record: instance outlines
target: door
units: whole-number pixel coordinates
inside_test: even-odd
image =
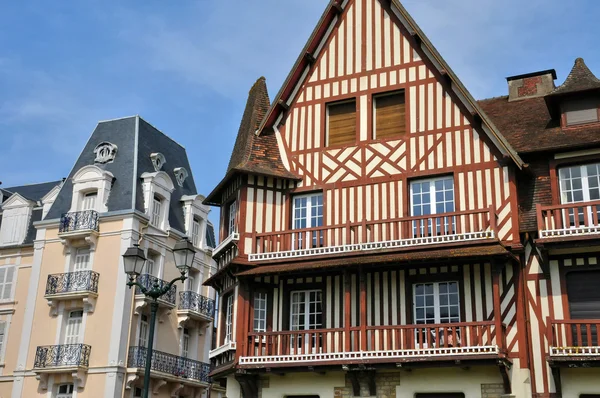
[[[291,292],[290,327],[290,331],[296,331],[321,329],[323,321],[322,304],[322,292],[319,290],[307,290],[305,291],[297,291]],[[312,333],[304,334],[292,334],[290,337],[290,345],[293,352],[314,353],[317,345],[316,334]],[[318,346],[322,348],[322,341],[318,340]]]
[[[425,237],[454,234],[456,221],[454,216],[443,216],[444,213],[449,213],[454,212],[454,196],[453,177],[450,176],[441,178],[418,180],[411,182],[410,186],[411,204],[411,216],[415,217],[412,228],[412,237]],[[432,229],[435,221],[435,233]]]
[[[59,385],[57,393],[56,398],[71,398],[73,397],[74,385],[72,384],[61,384],[63,385]]]
[[[295,196],[293,203],[293,229],[318,228],[323,226],[323,193]],[[322,247],[324,246],[324,231],[322,229],[314,231],[307,231],[294,233],[292,237],[292,250]],[[344,242],[333,242],[332,245],[341,244]]]
[[[600,200],[600,164],[596,163],[595,164],[581,165],[561,168],[559,171],[561,204],[570,204],[574,203],[596,201]],[[585,221],[584,212],[588,215],[588,226],[599,224],[597,223],[592,223],[593,212],[596,212],[597,218],[600,214],[600,206],[596,205],[592,206],[583,206],[573,209],[568,209],[568,220],[563,220],[565,228],[580,226],[585,226]],[[575,214],[577,212],[577,223]]]
[[[89,289],[91,275],[87,273],[82,272],[90,269],[90,252],[89,248],[79,248],[76,252],[72,268],[73,272],[67,275],[67,291],[75,291]]]
[[[413,285],[413,313],[415,324],[436,324],[455,323],[460,322],[460,310],[459,289],[458,282],[454,281],[448,281],[444,282],[420,283]],[[454,335],[451,340],[449,335],[444,334],[444,328],[424,328],[422,329],[416,329],[415,344],[415,348],[427,348],[432,346],[443,347],[458,345],[459,341],[454,341]],[[446,341],[444,341],[444,335],[448,336]],[[459,335],[456,340],[460,339]]]
[[[65,332],[65,338],[64,340],[65,344],[76,344],[80,343],[81,331],[83,312],[82,310],[78,310],[69,312]]]
[[[566,274],[567,290],[569,305],[570,318],[573,320],[600,320],[600,270],[594,270],[592,271],[574,271]],[[598,331],[596,325],[591,325],[589,333],[586,326],[582,325],[578,331],[577,325],[573,325],[571,329],[572,339],[570,346],[598,346]]]
[[[186,328],[183,329],[182,344],[182,357],[187,358],[189,354],[190,338],[189,330]]]
[[[90,210],[96,210],[97,192],[90,192],[85,194],[83,198],[82,209],[83,211]]]
[[[149,329],[148,316],[144,314],[140,314],[140,327],[138,339],[138,346],[143,347],[147,347],[148,343],[148,333]]]

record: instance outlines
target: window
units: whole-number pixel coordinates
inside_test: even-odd
[[[83,211],[88,210],[95,210],[96,208],[97,192],[95,191],[93,192],[89,192],[83,195],[82,209]]]
[[[374,139],[389,139],[401,137],[406,133],[405,108],[405,97],[403,92],[385,93],[374,98],[374,114],[373,118],[374,130]]]
[[[138,346],[143,347],[147,347],[148,343],[148,331],[149,329],[148,316],[144,314],[141,314],[140,319],[140,326],[138,340]]]
[[[134,390],[134,398],[142,398],[142,389],[138,387],[135,387]]]
[[[160,255],[156,254],[155,253],[155,252],[148,251],[147,258],[145,266],[145,272],[143,273],[154,276],[158,276],[159,269],[160,263]]]
[[[14,245],[21,244],[26,237],[28,231],[29,221],[31,217],[33,207],[30,205],[15,205],[18,195],[16,199],[8,200],[14,205],[12,206],[6,202],[2,207],[3,210],[0,225],[0,245]]]
[[[572,166],[559,169],[559,173],[561,196],[561,203],[564,204],[588,201],[600,200],[600,163]]]
[[[192,221],[191,235],[191,239],[194,246],[199,247],[200,247],[200,220],[196,217],[194,217]]]
[[[295,196],[293,204],[293,229],[300,229],[320,227],[323,226],[323,193],[317,193],[315,194],[303,195]],[[303,249],[309,247],[323,247],[324,231],[311,231],[309,232],[298,232],[293,235],[293,249]]]
[[[12,298],[12,292],[13,288],[15,267],[13,266],[5,266],[0,268],[0,300],[8,300]]]
[[[5,321],[0,321],[0,361],[4,363],[4,349],[6,334],[7,322]]]
[[[188,271],[188,276],[186,282],[186,291],[195,291],[195,277],[189,274],[189,272]]]
[[[162,203],[162,199],[155,195],[153,198],[153,202],[151,220],[151,224],[155,226],[155,227],[159,227],[160,225],[161,219]]]
[[[458,282],[454,281],[450,282],[421,283],[413,285],[414,305],[414,316],[415,324],[435,324],[460,322],[460,311]]]
[[[230,295],[226,297],[226,305],[225,328],[225,344],[226,344],[232,341],[232,335],[233,331],[232,329],[233,323],[232,325],[233,317],[233,297],[234,296]]]
[[[327,127],[326,146],[348,145],[355,144],[356,140],[356,100],[352,100],[334,103],[327,105]]]
[[[323,321],[322,306],[322,294],[320,290],[309,290],[307,291],[296,291],[291,293],[291,320],[290,324],[291,330],[300,330],[321,329]]]
[[[580,271],[570,272],[566,274],[567,293],[569,305],[570,319],[577,320],[600,319],[600,289],[598,289],[600,282],[600,270],[593,270],[591,271]],[[580,334],[578,333],[576,325],[572,325],[572,330],[571,335],[573,339],[571,346],[598,346],[598,327],[595,323],[588,325],[581,325]]]
[[[411,207],[411,215],[415,217],[425,216],[429,215],[449,213],[454,211],[454,203],[453,180],[452,176],[413,181],[410,185]],[[438,217],[436,218],[419,218],[413,221],[413,233],[417,236],[432,235],[432,220],[436,221],[436,235],[451,233],[455,230],[455,221],[454,217]]]
[[[89,248],[78,248],[76,252],[75,258],[74,265],[73,267],[74,271],[79,271],[88,270],[89,268],[90,256],[90,252]]]
[[[236,221],[237,205],[237,201],[233,201],[229,206],[228,211],[228,236],[234,233],[236,229],[235,227]]]
[[[187,358],[188,358],[189,353],[190,337],[189,330],[186,328],[183,329],[182,344],[182,357]]]
[[[267,292],[254,292],[254,332],[266,332],[267,308]]]
[[[61,384],[63,385],[59,385],[58,390],[57,398],[73,398],[74,386],[73,384]]]
[[[598,106],[599,105],[597,100],[587,98],[585,99],[580,99],[567,101],[563,105],[563,110],[565,114],[566,124],[568,126],[578,125],[582,124],[598,122],[599,121]]]
[[[66,328],[65,333],[65,338],[64,340],[65,344],[75,344],[80,343],[81,327],[82,323],[83,311],[78,309],[77,311],[70,311],[68,316]]]

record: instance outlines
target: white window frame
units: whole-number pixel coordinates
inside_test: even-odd
[[[74,272],[80,271],[91,270],[91,251],[89,247],[83,247],[81,248],[77,248],[75,254],[73,262],[73,268],[72,268]]]
[[[437,213],[437,204],[436,195],[435,182],[442,180],[448,180],[452,181],[452,197],[453,209],[450,213],[455,211],[456,207],[456,199],[454,189],[454,177],[449,175],[432,178],[418,179],[410,181],[410,202],[411,216],[415,216],[414,212],[414,208],[415,204],[413,199],[414,197],[414,185],[422,183],[429,182],[430,184],[430,191],[429,189],[430,200],[429,205],[431,210],[429,214],[421,214],[424,216],[429,215],[442,214],[449,213],[446,211],[442,213]],[[443,202],[446,203],[445,197]],[[445,188],[443,192],[446,192]]]
[[[562,204],[580,203],[592,201],[590,197],[589,177],[587,167],[590,166],[594,166],[594,165],[600,169],[600,163],[588,163],[584,164],[568,166],[559,168],[559,183],[561,203]],[[565,185],[567,179],[565,175],[568,170],[574,169],[575,168],[579,168],[581,173],[581,178],[583,201],[568,201],[566,197],[566,193],[567,191]],[[600,176],[597,176],[598,182],[600,188]],[[573,189],[569,190],[573,192]]]
[[[143,347],[148,348],[148,342],[149,324],[150,320],[148,315],[144,314],[140,314],[138,334],[137,344],[139,347]]]
[[[186,281],[185,282],[185,291],[189,291],[196,292],[195,283],[195,275],[191,275],[189,271],[188,272],[188,276]]]
[[[324,224],[324,197],[323,192],[314,192],[308,194],[294,195],[292,198],[292,229],[302,229],[322,227]],[[292,236],[292,245],[293,249],[300,249],[322,247],[324,243],[324,231],[314,231],[309,235],[305,232],[294,233]],[[298,217],[297,210],[302,209],[297,207],[297,200],[306,199],[305,217]],[[306,226],[297,227],[297,222],[303,220]],[[310,236],[310,245],[305,245],[304,240]],[[320,215],[317,213],[319,208],[322,210]],[[321,199],[319,204],[318,199]]]
[[[324,328],[322,322],[324,317],[323,306],[323,293],[321,289],[312,289],[310,290],[306,290],[292,291],[290,294],[290,330],[294,331],[305,330],[315,330]],[[318,293],[319,300],[313,302],[321,304],[321,324],[317,325],[316,322],[314,325],[310,323],[310,316],[319,314],[319,312],[310,313],[311,293]],[[299,312],[295,313],[294,311],[295,297],[303,298],[304,308],[304,313]],[[298,322],[294,322],[294,316],[299,316],[304,314],[304,323],[303,325]],[[302,301],[298,301],[299,305]]]
[[[56,398],[72,398],[75,390],[74,385],[75,384],[68,383],[64,383],[57,386],[57,393]],[[61,393],[60,391],[61,387],[67,387],[67,392],[65,393]]]
[[[181,352],[181,356],[185,358],[189,358],[191,342],[190,333],[188,328],[183,328],[182,333],[182,341]]]
[[[5,355],[5,350],[7,339],[8,334],[8,330],[7,330],[10,323],[9,320],[2,320],[4,321],[0,321],[0,363],[4,363]]]
[[[253,315],[253,331],[256,333],[266,332],[267,324],[267,314],[268,296],[267,292],[261,291],[254,292],[253,303],[254,314]]]
[[[0,266],[0,302],[5,301],[10,301],[13,299],[15,291],[17,272],[16,266],[12,265]]]
[[[83,332],[83,323],[84,311],[79,309],[75,310],[68,311],[66,318],[65,323],[65,330],[63,338],[64,344],[79,344],[82,342]],[[77,324],[75,322],[71,323],[71,319],[79,319],[79,321],[76,334],[70,334],[69,327],[71,324],[73,325]],[[79,317],[75,317],[72,315],[76,313],[81,315]]]
[[[461,322],[461,311],[460,288],[459,282],[454,280],[447,280],[449,281],[429,282],[424,282],[414,283],[412,287],[413,291],[413,315],[414,323],[419,325],[428,323],[418,323],[420,319],[417,316],[417,308],[426,308],[426,305],[421,306],[417,306],[417,291],[416,287],[420,285],[433,285],[433,297],[434,301],[433,305],[434,313],[434,322],[431,324],[440,324]],[[451,322],[442,322],[440,312],[442,306],[440,303],[440,297],[442,293],[440,293],[440,285],[445,284],[449,284],[451,283],[456,283],[457,289],[456,296],[458,300],[457,304],[446,304],[445,307],[456,306],[458,309],[458,320]],[[451,318],[449,314],[447,318]],[[447,293],[449,297],[449,293]]]
[[[225,323],[225,334],[224,343],[226,344],[232,341],[233,333],[233,294],[226,296],[226,304],[225,308],[226,312]]]
[[[238,206],[237,200],[235,200],[229,204],[228,209],[228,232],[227,236],[229,236],[236,232],[236,221]]]
[[[191,226],[191,238],[192,242],[195,247],[201,247],[200,236],[201,238],[201,221],[198,217],[194,216],[192,217]]]
[[[82,192],[81,205],[81,209],[82,211],[91,210],[97,210],[98,192],[99,191],[95,190],[94,191],[90,191],[83,193]]]
[[[161,226],[162,217],[163,209],[162,210],[164,199],[155,194],[152,198],[151,224],[155,227],[160,228]]]

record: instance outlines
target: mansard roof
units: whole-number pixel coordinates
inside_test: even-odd
[[[385,9],[391,9],[393,16],[397,17],[397,21],[408,31],[416,43],[420,45],[426,56],[435,68],[452,83],[452,87],[467,109],[480,120],[484,131],[501,152],[512,158],[515,163],[520,169],[524,164],[518,154],[480,107],[478,103],[472,96],[406,10],[401,4],[399,0],[380,0]],[[322,42],[330,32],[330,25],[336,21],[337,16],[340,12],[343,1],[339,0],[330,0],[328,5],[291,71],[267,112],[258,130],[259,135],[266,134],[278,119],[281,112],[285,111],[295,93],[297,88],[308,75],[305,70],[310,67]]]
[[[577,58],[572,69],[564,83],[551,92],[548,96],[568,94],[590,90],[600,89],[600,80],[591,71],[587,66],[582,58]]]
[[[185,148],[147,122],[139,116],[132,116],[123,118],[99,122],[75,163],[46,218],[51,219],[60,218],[63,213],[70,210],[73,191],[73,177],[82,167],[94,165],[113,174],[114,179],[107,205],[109,212],[135,210],[145,212],[141,174],[148,172],[156,172],[150,155],[159,152],[163,154],[166,160],[162,170],[167,173],[173,182],[177,181],[174,169],[182,167],[192,173]],[[183,181],[182,186],[174,184],[175,189],[171,194],[169,217],[169,223],[170,227],[181,232],[185,232],[185,223],[180,201],[183,196],[197,194],[193,177],[191,175]],[[113,162],[99,163],[95,161],[96,156],[95,149],[100,143],[111,143],[117,147],[117,152]]]
[[[59,181],[54,181],[42,183],[24,185],[20,186],[4,188],[2,190],[10,195],[6,195],[9,196],[13,194],[18,194],[25,198],[36,202],[41,201],[43,197],[55,187],[61,184],[62,180],[57,180]]]
[[[298,179],[299,177],[287,170],[283,164],[274,132],[270,130],[259,136],[256,132],[270,105],[265,77],[260,77],[254,84],[250,90],[245,108],[231,156],[225,177],[205,200],[204,204],[221,205],[218,195],[220,191],[235,173],[246,173],[270,176],[289,179]]]

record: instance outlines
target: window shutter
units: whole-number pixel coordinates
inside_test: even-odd
[[[0,357],[2,362],[4,362],[3,357],[4,359],[4,348],[6,329],[6,321],[0,321]]]
[[[405,112],[405,100],[404,93],[395,93],[393,94],[379,96],[375,98],[375,138],[380,139],[397,138],[402,136],[406,133]]]
[[[328,136],[327,145],[330,146],[355,144],[356,140],[356,100],[340,103],[336,103],[328,105]]]
[[[574,100],[564,103],[564,110],[566,117],[566,123],[568,126],[596,122],[598,121],[598,104],[596,100],[588,99],[583,99],[579,100]]]
[[[13,285],[15,266],[10,266],[12,267],[6,267],[4,282],[3,286],[3,290],[1,298],[4,300],[10,299],[12,295],[12,285]]]
[[[2,223],[0,229],[0,243],[5,244],[9,244],[14,243],[15,239],[16,227],[16,223],[17,215],[13,212],[5,211],[2,218]]]

